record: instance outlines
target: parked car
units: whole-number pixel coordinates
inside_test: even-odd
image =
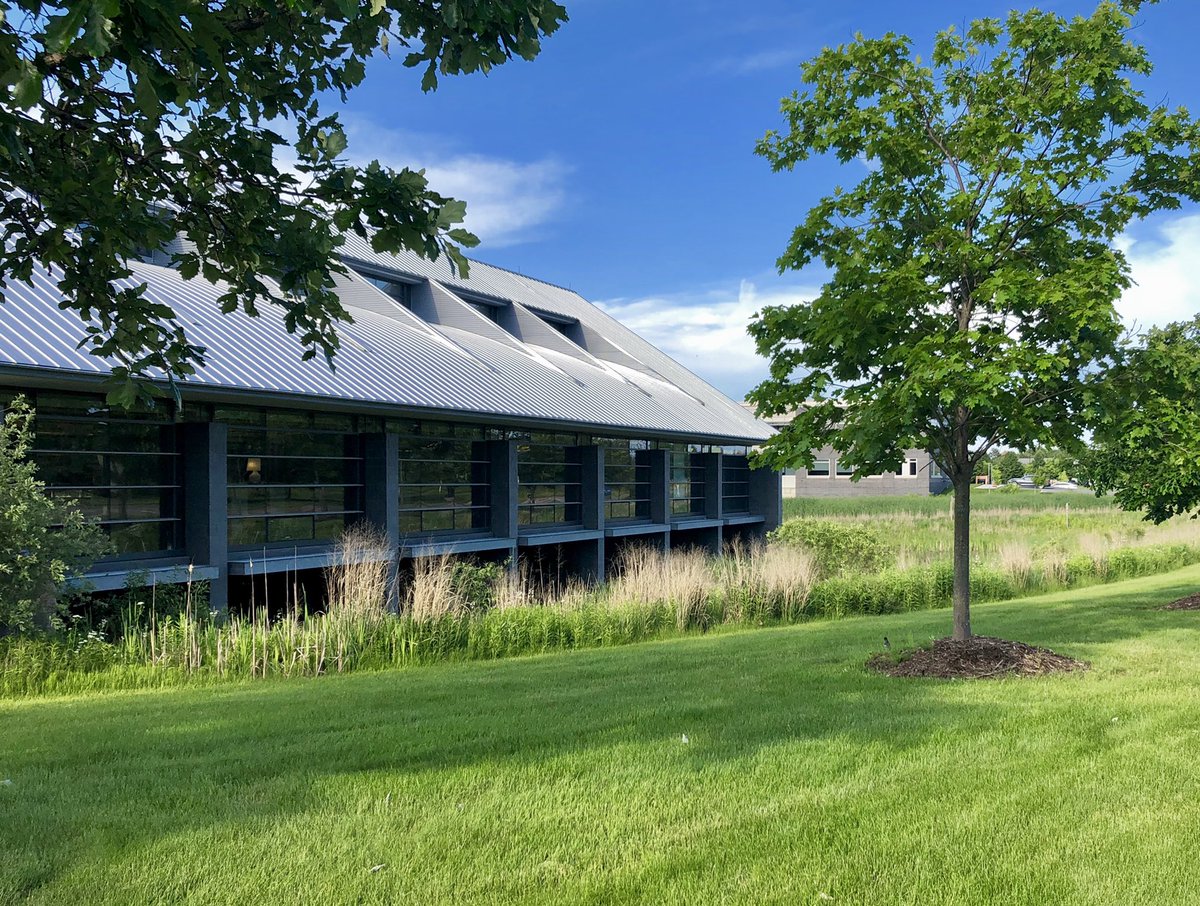
[[[1059,480],[1049,482],[1042,490],[1042,492],[1065,492],[1087,490],[1080,486],[1077,482],[1070,480],[1063,481]]]
[[[1015,486],[1024,489],[1035,489],[1036,486],[1031,476],[1026,475],[1008,480],[1007,484]]]

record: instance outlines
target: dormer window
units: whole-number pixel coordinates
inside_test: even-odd
[[[387,294],[405,308],[411,310],[412,306],[411,294],[412,290],[411,284],[374,276],[360,271],[356,271],[364,280]]]
[[[493,322],[499,322],[500,312],[502,306],[480,301],[468,299],[464,299],[465,304],[477,312]]]
[[[536,312],[537,316],[546,324],[557,331],[572,342],[580,346],[586,346],[578,320],[551,316],[542,312]]]

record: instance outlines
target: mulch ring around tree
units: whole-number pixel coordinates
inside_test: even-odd
[[[1163,606],[1159,609],[1167,611],[1196,610],[1200,610],[1200,594],[1194,594],[1179,599]]]
[[[1085,662],[1061,655],[1047,649],[992,637],[977,636],[968,640],[958,641],[948,638],[937,639],[928,646],[895,653],[880,653],[868,660],[867,667],[875,671],[897,677],[926,677],[952,679],[978,679],[1011,676],[1027,677],[1086,670],[1090,666]]]

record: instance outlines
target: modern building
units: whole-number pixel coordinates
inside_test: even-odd
[[[61,292],[46,272],[36,272],[31,286],[11,281],[0,309],[0,395],[26,394],[37,408],[35,458],[52,494],[76,500],[110,537],[115,553],[84,577],[97,589],[120,589],[134,573],[161,582],[208,579],[215,608],[237,599],[260,577],[317,570],[337,560],[336,540],[351,525],[366,521],[385,533],[395,560],[448,553],[490,558],[551,560],[595,580],[628,543],[719,546],[732,536],[761,534],[779,524],[780,475],[748,467],[747,450],[774,430],[574,292],[476,261],[465,278],[418,256],[379,254],[366,241],[350,236],[341,252],[351,274],[338,280],[338,293],[355,322],[340,328],[341,347],[332,370],[322,361],[302,361],[303,346],[284,327],[282,309],[263,305],[259,317],[219,313],[221,288],[155,263],[133,263],[134,282],[147,284],[146,296],[172,306],[191,341],[206,348],[207,365],[182,383],[182,405],[165,404],[148,413],[107,408],[100,387],[112,365],[77,348],[84,330],[74,313],[60,310]]]
[[[830,446],[814,453],[814,462],[811,468],[787,469],[782,474],[782,494],[785,498],[808,497],[849,497],[927,495],[944,493],[952,488],[949,480],[927,452],[913,449],[907,450],[895,470],[872,476],[864,476],[854,481],[855,471],[851,466],[843,464],[839,453]],[[790,423],[790,416],[776,416],[764,420],[776,429]]]

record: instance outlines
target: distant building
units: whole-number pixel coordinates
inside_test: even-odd
[[[925,496],[947,492],[951,486],[949,479],[934,462],[928,452],[912,449],[905,451],[903,461],[898,463],[895,470],[853,481],[855,472],[852,467],[842,464],[840,454],[830,446],[815,452],[813,467],[809,468],[787,469],[782,474],[782,493],[784,498],[811,497],[816,498],[921,495]],[[790,423],[789,416],[775,416],[764,420],[777,429]]]

